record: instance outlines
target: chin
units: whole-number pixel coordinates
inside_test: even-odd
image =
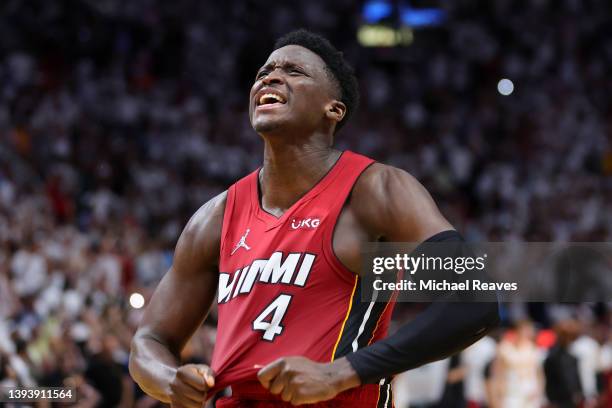
[[[280,121],[268,120],[259,120],[252,124],[253,128],[258,134],[267,133],[279,130],[282,128],[282,124]]]

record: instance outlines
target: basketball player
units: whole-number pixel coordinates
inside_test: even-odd
[[[498,322],[496,303],[435,303],[395,334],[385,339],[392,308],[392,303],[367,303],[360,300],[360,245],[372,241],[458,241],[462,239],[440,213],[427,191],[410,174],[348,151],[341,152],[333,148],[334,136],[357,107],[358,89],[352,69],[326,39],[300,29],[279,39],[264,66],[258,72],[250,93],[249,115],[253,127],[264,141],[264,165],[201,207],[187,224],[178,242],[172,267],[160,283],[149,304],[133,342],[130,364],[131,375],[147,394],[174,407],[201,407],[205,400],[220,389],[231,385],[233,395],[217,401],[217,407],[277,407],[315,403],[319,407],[391,407],[390,381],[392,375],[450,355],[476,341]],[[218,331],[211,365],[182,365],[179,359],[180,351],[205,318],[215,298],[218,305]]]

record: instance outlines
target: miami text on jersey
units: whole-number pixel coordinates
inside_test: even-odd
[[[237,269],[233,274],[220,272],[219,280],[218,303],[225,303],[239,295],[250,293],[255,283],[259,282],[273,284],[283,284],[304,287],[316,257],[316,255],[309,253],[289,253],[285,256],[282,251],[277,251],[272,254],[269,259],[256,259],[249,265]]]

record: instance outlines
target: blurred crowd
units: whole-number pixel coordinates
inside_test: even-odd
[[[140,292],[146,300],[171,263],[173,247],[187,218],[203,203],[261,164],[261,142],[247,121],[248,92],[256,70],[265,60],[275,37],[302,25],[328,36],[355,66],[362,94],[361,108],[337,137],[337,147],[354,150],[411,172],[428,188],[446,216],[470,241],[612,241],[612,107],[608,93],[612,86],[612,5],[603,0],[435,1],[450,14],[443,27],[415,30],[413,45],[391,49],[366,49],[357,44],[355,32],[361,23],[361,1],[303,0],[287,3],[262,0],[241,2],[132,0],[27,1],[7,0],[0,3],[0,385],[78,386],[80,406],[155,406],[131,381],[127,372],[128,345],[142,312],[128,305],[129,293]],[[466,393],[463,406],[528,407],[556,401],[553,381],[556,364],[577,365],[579,380],[562,378],[577,387],[563,406],[604,404],[610,366],[609,313],[607,305],[511,305],[503,309],[506,325],[529,318],[554,341],[536,346],[532,324],[488,338],[456,358],[414,371],[415,379],[397,382],[398,395],[413,406],[442,404],[450,384]],[[215,311],[185,350],[184,361],[207,362],[214,344]],[[436,370],[440,386],[432,398],[420,398],[418,377],[425,370]],[[532,388],[523,392],[533,397],[528,403],[503,393],[522,381]],[[499,79],[511,78],[516,88],[508,97],[496,92]]]
[[[511,407],[536,408],[544,406],[561,407],[610,407],[610,384],[612,377],[612,346],[607,340],[608,327],[602,323],[586,324],[576,319],[565,319],[558,322],[550,329],[537,330],[532,322],[527,320],[518,320],[509,331],[499,330],[491,336],[487,336],[457,355],[445,360],[429,364],[402,374],[395,378],[394,387],[396,394],[395,403],[397,407],[430,408],[477,407]]]

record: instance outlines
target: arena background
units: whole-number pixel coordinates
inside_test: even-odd
[[[127,370],[129,343],[146,301],[171,262],[174,244],[187,219],[202,204],[261,163],[262,143],[247,121],[247,95],[256,70],[267,57],[275,37],[302,26],[328,36],[356,68],[362,94],[361,109],[337,136],[337,147],[351,149],[412,172],[430,191],[446,216],[470,241],[610,241],[612,237],[612,5],[605,0],[393,1],[309,0],[305,1],[91,0],[2,0],[0,10],[0,385],[78,386],[79,406],[156,406],[129,378]],[[559,398],[570,406],[612,406],[610,395],[612,357],[609,304],[545,304],[502,305],[503,329],[454,358],[401,375],[395,382],[396,407],[471,406],[519,407],[511,395],[534,395],[537,407]],[[185,361],[208,362],[215,341],[214,311],[184,352]],[[406,321],[419,310],[419,305],[401,305],[394,322]],[[571,363],[544,368],[559,353]]]

